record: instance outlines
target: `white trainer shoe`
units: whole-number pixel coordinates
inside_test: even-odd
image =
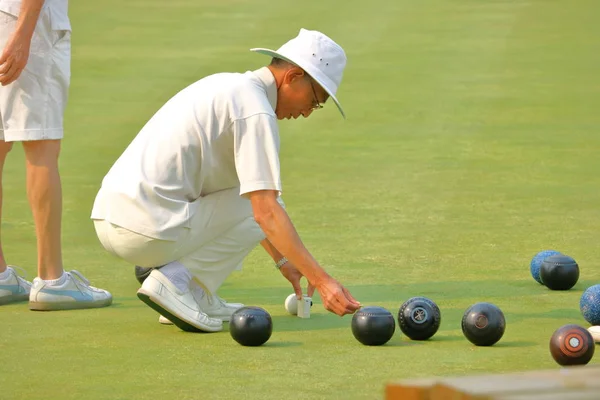
[[[137,292],[138,297],[145,303],[174,324],[184,331],[191,332],[217,332],[223,329],[221,320],[209,317],[202,309],[193,295],[192,291],[182,292],[163,274],[158,270],[154,269],[151,273],[145,280],[141,287]]]
[[[7,269],[9,275],[7,279],[0,280],[0,305],[6,304],[19,301],[24,301],[28,300],[32,284],[28,281],[18,276],[15,270],[9,265]]]
[[[237,310],[245,306],[244,304],[240,303],[229,303],[225,300],[217,295],[213,296],[212,302],[214,305],[207,308],[202,307],[204,312],[210,317],[219,319],[225,322],[229,322],[232,314]],[[172,322],[168,319],[161,315],[159,318],[159,323],[166,325],[172,325]],[[207,297],[206,295],[203,297]]]
[[[39,311],[49,311],[79,309],[97,308],[109,306],[112,302],[112,296],[108,291],[91,286],[89,281],[79,271],[73,270],[65,273],[65,280],[63,284],[59,285],[49,285],[43,280],[38,277],[35,278],[29,296],[29,306],[30,310]]]
[[[223,299],[216,295],[211,295],[203,291],[201,296],[196,296],[197,301],[206,314],[213,318],[217,318],[225,322],[229,322],[233,313],[240,308],[244,307],[244,305],[240,303],[228,303]]]

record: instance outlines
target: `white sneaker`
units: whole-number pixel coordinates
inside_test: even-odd
[[[229,322],[233,313],[240,308],[244,307],[244,305],[240,303],[228,303],[223,299],[216,295],[211,295],[206,292],[203,292],[203,296],[196,296],[198,302],[200,306],[204,311],[208,315],[214,318],[217,318],[225,322]]]
[[[217,295],[215,295],[213,301],[214,306],[211,306],[207,308],[202,307],[204,312],[210,317],[219,319],[225,322],[229,322],[232,314],[237,310],[245,306],[244,304],[240,303],[229,303],[225,300]],[[159,318],[159,323],[166,325],[172,325],[172,322],[168,319],[161,315]]]
[[[0,281],[0,305],[6,304],[19,301],[24,301],[28,300],[32,284],[28,281],[18,276],[16,272],[12,267],[8,266],[7,269],[9,274],[8,278]]]
[[[64,271],[65,279],[64,284],[58,285],[49,285],[43,280],[38,277],[34,279],[29,298],[29,309],[39,311],[46,311],[63,310],[97,308],[109,306],[112,302],[112,295],[105,290],[90,286],[90,283],[79,271],[73,270],[68,272]]]
[[[245,307],[245,304],[239,303],[230,303],[228,302],[224,299],[217,295],[215,295],[218,301],[223,303],[228,307],[232,307],[236,309],[236,310],[241,308]]]
[[[191,291],[182,292],[163,274],[158,270],[154,269],[151,273],[145,280],[141,287],[137,292],[138,297],[145,303],[184,331],[193,332],[203,331],[206,332],[217,332],[223,329],[221,320],[208,317],[203,311]]]

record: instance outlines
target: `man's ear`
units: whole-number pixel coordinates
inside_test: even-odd
[[[284,76],[283,82],[287,84],[290,84],[304,78],[305,73],[301,68],[297,67],[293,67],[288,70]]]

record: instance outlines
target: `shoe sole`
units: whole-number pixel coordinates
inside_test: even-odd
[[[29,309],[33,311],[59,311],[81,309],[89,309],[106,307],[112,305],[112,297],[104,301],[92,302],[77,301],[65,302],[29,302]]]
[[[161,304],[159,299],[151,294],[146,292],[142,287],[137,293],[138,298],[161,315],[166,318],[183,331],[196,333],[201,332],[218,332],[222,330],[222,326],[216,328],[208,327],[198,324],[194,325],[192,322],[184,320],[172,313]]]
[[[210,318],[219,319],[223,321],[221,322],[230,322],[230,317],[222,317],[224,318],[212,316],[207,314]],[[159,323],[163,325],[173,325],[173,323],[169,321],[163,321],[159,319]]]
[[[22,295],[12,295],[0,297],[0,305],[10,304],[10,303],[27,301],[29,298],[29,294],[24,294]]]

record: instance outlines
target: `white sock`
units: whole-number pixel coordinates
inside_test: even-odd
[[[52,280],[44,280],[45,283],[49,286],[58,286],[63,285],[66,279],[66,275],[63,271],[63,274],[59,278]]]
[[[10,270],[8,266],[7,268],[4,272],[0,273],[0,280],[7,280],[10,276]]]
[[[169,279],[180,291],[185,292],[189,291],[189,284],[192,278],[192,276],[188,269],[182,264],[178,261],[174,261],[160,268],[159,271]]]

